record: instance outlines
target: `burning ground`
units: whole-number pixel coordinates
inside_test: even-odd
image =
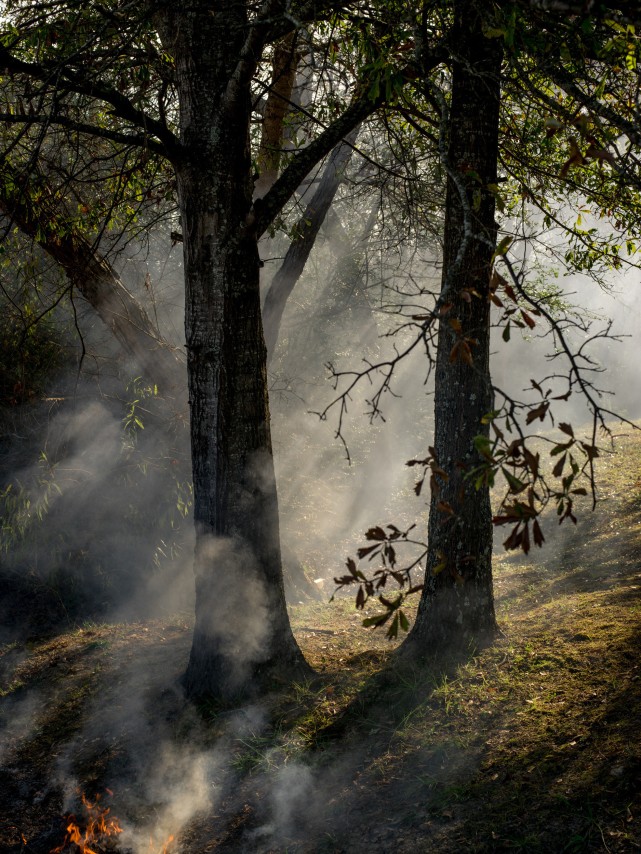
[[[233,709],[185,704],[178,686],[190,643],[190,624],[185,615],[142,623],[83,625],[56,635],[6,643],[1,650],[0,851],[36,854],[64,851],[176,854],[180,852],[336,852],[631,851],[641,849],[641,667],[638,656],[641,612],[641,440],[630,435],[617,438],[617,453],[602,455],[599,507],[594,515],[584,513],[577,529],[555,533],[540,553],[497,557],[497,608],[504,635],[491,647],[465,659],[416,668],[400,667],[383,635],[363,629],[349,602],[300,604],[291,610],[297,636],[318,677],[274,694],[264,702]]]

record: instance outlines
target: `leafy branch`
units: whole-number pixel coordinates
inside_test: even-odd
[[[415,526],[402,531],[394,525],[390,524],[384,527],[376,526],[365,532],[365,539],[373,544],[364,546],[358,549],[357,556],[359,560],[380,558],[381,566],[368,576],[358,568],[353,558],[348,558],[346,564],[348,573],[334,579],[338,589],[357,584],[355,606],[362,611],[370,598],[375,598],[384,608],[383,612],[364,619],[363,626],[376,628],[387,624],[386,636],[390,639],[397,638],[399,629],[406,632],[409,628],[409,620],[401,607],[407,598],[422,589],[422,583],[415,581],[412,576],[413,572],[420,570],[427,551],[425,544],[408,536]],[[421,551],[418,556],[411,559],[407,565],[401,568],[397,567],[397,550],[401,546],[419,547]],[[390,580],[397,583],[400,592],[393,598],[387,597],[383,591]]]

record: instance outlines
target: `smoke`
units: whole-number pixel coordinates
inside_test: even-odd
[[[433,303],[429,293],[438,287],[437,254],[426,247],[387,252],[377,272],[373,263],[363,275],[370,312],[333,315],[331,326],[323,325],[327,307],[335,306],[340,280],[328,295],[326,283],[332,279],[333,257],[341,252],[327,240],[320,243],[284,315],[282,335],[285,346],[273,363],[272,421],[281,510],[282,541],[300,558],[313,578],[331,579],[371,525],[392,522],[402,528],[415,523],[425,530],[427,491],[416,499],[413,472],[404,465],[408,459],[424,456],[433,436],[432,383],[425,381],[429,366],[424,349],[418,348],[396,370],[388,393],[382,396],[383,419],[369,420],[370,403],[382,375],[363,380],[347,399],[347,411],[339,417],[339,406],[329,411],[324,422],[311,412],[322,412],[337,394],[323,364],[331,361],[338,370],[360,371],[370,363],[391,359],[413,332],[387,337],[386,332],[405,321],[392,310],[402,292],[409,312],[425,313]],[[638,269],[608,272],[603,285],[587,274],[558,275],[553,255],[545,254],[539,242],[536,257],[525,258],[541,290],[559,287],[558,301],[591,323],[589,330],[569,329],[566,339],[574,352],[582,351],[576,362],[594,385],[593,399],[607,409],[633,420],[641,415],[636,366],[636,336],[641,318],[641,294]],[[503,340],[503,327],[493,330],[491,370],[494,384],[514,398],[534,405],[542,398],[529,380],[540,383],[555,397],[567,392],[568,361],[543,318],[535,317],[536,328],[520,330],[512,323],[510,341]],[[559,422],[570,422],[583,438],[591,423],[588,402],[577,387],[568,401],[552,400],[552,417],[526,426],[529,433],[550,433]],[[339,427],[348,447],[351,465],[347,462],[344,446],[334,435]],[[612,321],[611,337],[595,337]],[[616,417],[608,418],[615,433],[619,430]],[[339,392],[353,376],[339,380]]]
[[[184,283],[182,246],[172,241],[165,228],[148,232],[144,243],[127,242],[120,253],[118,266],[130,290],[146,308],[148,313],[155,323],[161,337],[172,346],[180,349],[184,343]]]
[[[121,354],[110,332],[98,321],[92,309],[76,296],[74,310],[61,302],[51,323],[58,324],[59,338],[74,340],[65,352],[66,360],[49,373],[44,396],[2,411],[3,423],[12,425],[0,446],[0,499],[2,567],[0,579],[2,594],[3,639],[11,640],[18,634],[42,634],[62,622],[79,622],[111,615],[124,620],[193,609],[191,491],[186,412],[176,413],[171,399],[166,401],[141,378],[139,368]],[[182,341],[183,288],[180,249],[173,249],[166,235],[151,233],[147,245],[130,243],[121,250],[116,263],[126,284],[146,308],[166,340],[178,346]]]
[[[571,328],[567,333],[567,341],[573,352],[578,354],[577,363],[586,378],[594,387],[591,393],[598,404],[626,418],[635,419],[641,415],[635,366],[636,343],[635,338],[641,316],[641,294],[638,271],[631,270],[624,274],[611,274],[612,287],[606,290],[587,276],[573,275],[560,280],[562,299],[575,307],[590,325],[584,330]],[[522,333],[513,329],[511,339],[506,343],[502,338],[502,329],[497,329],[493,339],[492,374],[494,383],[513,397],[533,403],[541,398],[529,381],[534,379],[555,395],[563,395],[568,389],[569,361],[562,351],[559,340],[547,331],[544,320],[537,319],[535,330]],[[551,405],[556,422],[566,421],[581,429],[590,418],[587,398],[576,385],[568,401],[552,400]],[[552,424],[547,420],[539,429],[548,431]],[[605,337],[601,336],[611,322],[611,331]],[[610,418],[611,423],[616,425],[616,418]]]
[[[385,379],[385,372],[374,372],[358,381],[341,403],[332,404],[360,373],[373,364],[390,361],[410,343],[417,327],[403,329],[406,319],[400,304],[410,299],[409,314],[430,304],[428,293],[434,285],[434,263],[429,250],[385,248],[383,236],[375,232],[375,247],[368,258],[361,239],[357,240],[355,253],[346,264],[345,240],[321,239],[285,311],[281,333],[283,345],[272,362],[272,430],[279,490],[282,540],[300,558],[313,578],[332,579],[369,526],[390,522],[406,528],[424,513],[424,501],[415,499],[413,474],[405,462],[426,454],[432,431],[432,384],[426,381],[430,368],[423,347],[395,366],[389,387],[378,397],[375,412],[373,400]],[[360,238],[361,222],[356,217],[349,227]],[[332,376],[326,365],[331,364],[335,372],[346,372],[344,376]]]
[[[295,829],[300,826],[301,818],[315,799],[315,787],[311,768],[295,763],[278,768],[269,789],[269,797],[271,808],[272,822],[261,829],[260,834],[278,838],[292,836]]]
[[[48,792],[62,795],[62,811],[79,815],[80,792],[86,792],[87,780],[101,780],[97,792],[113,817],[117,817],[123,831],[117,842],[118,849],[141,854],[159,851],[173,837],[172,851],[204,850],[196,840],[201,824],[230,804],[242,810],[236,791],[242,775],[238,760],[253,741],[259,743],[269,730],[268,711],[260,705],[248,705],[219,714],[215,724],[205,722],[196,709],[185,701],[177,682],[186,651],[184,641],[177,647],[143,640],[138,641],[134,657],[128,644],[115,650],[108,664],[111,678],[100,682],[103,690],[90,701],[83,726],[58,757],[48,785]],[[183,833],[189,835],[179,843]],[[95,791],[88,792],[91,801]]]
[[[60,609],[75,619],[92,616],[120,603],[131,608],[136,590],[147,583],[157,586],[160,575],[168,579],[166,568],[178,554],[191,534],[176,506],[181,480],[176,467],[159,464],[167,455],[165,441],[152,430],[140,440],[123,428],[121,409],[102,400],[76,398],[73,403],[62,406],[47,419],[37,462],[13,472],[5,503],[5,546],[11,550],[4,567],[49,590],[50,598],[60,603]]]
[[[211,810],[220,791],[220,786],[216,783],[218,767],[215,754],[196,751],[185,745],[178,746],[167,743],[161,746],[157,757],[146,771],[146,782],[141,807],[153,805],[153,816],[137,826],[125,824],[121,844],[139,854],[148,853],[151,839],[154,844],[154,849],[180,833],[194,818]]]
[[[37,690],[22,697],[10,696],[4,700],[0,713],[0,765],[2,765],[9,756],[15,745],[20,743],[32,731],[42,704],[43,698]],[[0,675],[0,685],[7,686],[7,690],[11,690],[12,686],[8,675],[11,669],[16,667],[26,657],[23,653],[19,657],[5,654],[2,659],[3,666]]]
[[[231,691],[245,684],[254,665],[266,659],[270,654],[270,613],[267,592],[258,572],[255,557],[248,545],[237,537],[213,537],[199,541],[196,558],[197,575],[196,632],[217,650],[232,669],[226,676]]]

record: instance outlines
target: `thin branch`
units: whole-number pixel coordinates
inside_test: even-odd
[[[157,137],[162,148],[162,153],[171,160],[179,159],[182,154],[182,146],[178,139],[164,123],[150,116],[142,110],[134,106],[128,98],[114,88],[100,81],[78,74],[56,62],[34,63],[25,62],[12,55],[6,47],[0,44],[0,65],[12,73],[19,74],[50,84],[53,78],[57,78],[52,90],[58,92],[70,92],[91,97],[111,105],[114,115],[145,131],[142,139],[147,140],[149,135]]]
[[[613,417],[637,429],[637,425],[613,410],[603,406],[596,400],[593,393],[594,385],[584,377],[585,369],[578,364],[577,357],[581,355],[581,348],[578,354],[573,351],[560,325],[546,308],[542,300],[537,299],[526,292],[522,285],[521,279],[507,256],[503,255],[502,260],[511,277],[513,283],[520,296],[545,319],[554,331],[558,341],[570,365],[570,386],[573,378],[582,395],[587,402],[592,413],[592,445],[596,447],[597,435],[599,428],[610,434],[606,421],[607,416]],[[596,489],[596,482],[593,456],[588,455],[589,475],[593,506],[597,504]]]
[[[65,116],[53,114],[45,114],[39,115],[12,113],[0,113],[0,123],[9,124],[52,126],[59,126],[79,133],[101,138],[126,145],[147,149],[161,156],[166,156],[166,150],[164,146],[144,134],[132,135],[89,124],[78,122]]]
[[[376,97],[371,97],[366,87],[363,94],[352,102],[339,117],[314,140],[297,154],[264,197],[256,200],[246,224],[259,238],[275,218],[312,168],[336,146],[352,130],[386,102],[384,91]],[[446,56],[444,48],[438,45],[430,54],[431,64],[430,69],[435,68]],[[409,68],[405,71],[411,73]]]
[[[242,94],[248,87],[254,75],[262,54],[267,34],[264,21],[270,19],[278,12],[284,12],[282,0],[266,0],[261,9],[249,32],[241,49],[237,65],[228,82],[224,98],[225,108],[231,113],[236,107]]]

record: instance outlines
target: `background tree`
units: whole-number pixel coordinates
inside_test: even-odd
[[[436,439],[423,464],[432,487],[425,585],[416,585],[410,578],[421,557],[400,570],[396,549],[411,538],[396,526],[370,528],[366,536],[371,543],[359,550],[359,557],[382,557],[383,567],[368,578],[349,560],[349,574],[337,580],[339,585],[357,583],[359,607],[372,595],[378,595],[386,611],[366,621],[369,626],[386,624],[392,636],[409,623],[399,609],[404,599],[380,592],[391,577],[414,590],[424,587],[417,623],[409,638],[409,649],[435,649],[490,637],[495,626],[491,590],[491,533],[488,489],[502,479],[506,488],[493,522],[511,526],[504,547],[525,550],[544,541],[538,517],[549,503],[555,504],[559,521],[574,520],[574,502],[588,491],[578,483],[584,474],[594,498],[594,461],[598,457],[597,434],[612,414],[595,383],[596,364],[587,353],[586,343],[610,331],[589,333],[586,319],[563,311],[553,288],[541,289],[528,280],[528,267],[509,246],[516,238],[552,252],[565,270],[587,272],[599,282],[604,272],[631,263],[636,249],[636,135],[626,116],[638,86],[635,25],[617,10],[599,8],[598,13],[562,19],[556,10],[533,11],[534,4],[500,4],[476,25],[475,50],[499,40],[504,46],[506,62],[502,72],[484,73],[482,55],[470,55],[463,64],[470,76],[460,91],[459,46],[471,44],[464,35],[451,41],[452,68],[451,91],[431,90],[440,104],[452,150],[443,158],[448,172],[443,282],[447,288],[448,267],[456,272],[471,244],[488,254],[467,270],[468,292],[461,282],[461,309],[441,294],[435,309],[414,318],[422,321],[417,339],[402,352],[367,369],[368,377],[379,369],[384,376],[373,399],[376,408],[400,359],[440,320],[436,364]],[[513,393],[491,385],[483,345],[489,340],[490,302],[496,306],[504,340],[509,341],[511,330],[528,330],[549,323],[558,353],[567,359],[567,373],[557,370],[531,384],[534,401],[514,398]],[[552,472],[532,445],[532,426],[552,417],[554,401],[566,401],[575,390],[581,393],[591,418],[591,436],[580,440],[569,423],[560,422],[561,438],[551,438]],[[457,93],[475,91],[478,104],[488,91],[488,78],[503,82],[502,109],[493,119],[497,147],[493,167],[476,168],[483,151],[485,109],[475,125],[456,124]],[[500,208],[505,234],[498,247],[484,200]],[[459,527],[470,532],[460,551],[446,538]],[[448,247],[448,227],[458,219],[461,230],[455,242],[461,254]],[[446,399],[451,413],[464,401],[466,410],[448,422],[439,403]],[[586,214],[608,220],[609,229],[582,224]],[[550,229],[561,231],[561,253],[550,242]],[[471,313],[480,320],[473,333],[461,320]],[[436,616],[442,601],[446,612],[429,624],[429,612]],[[469,27],[474,19],[473,3],[464,16]],[[477,576],[480,554],[488,557]],[[458,199],[463,206],[451,221]],[[454,5],[455,18],[464,7]],[[470,101],[467,116],[475,114]],[[358,379],[349,378],[349,390]]]

